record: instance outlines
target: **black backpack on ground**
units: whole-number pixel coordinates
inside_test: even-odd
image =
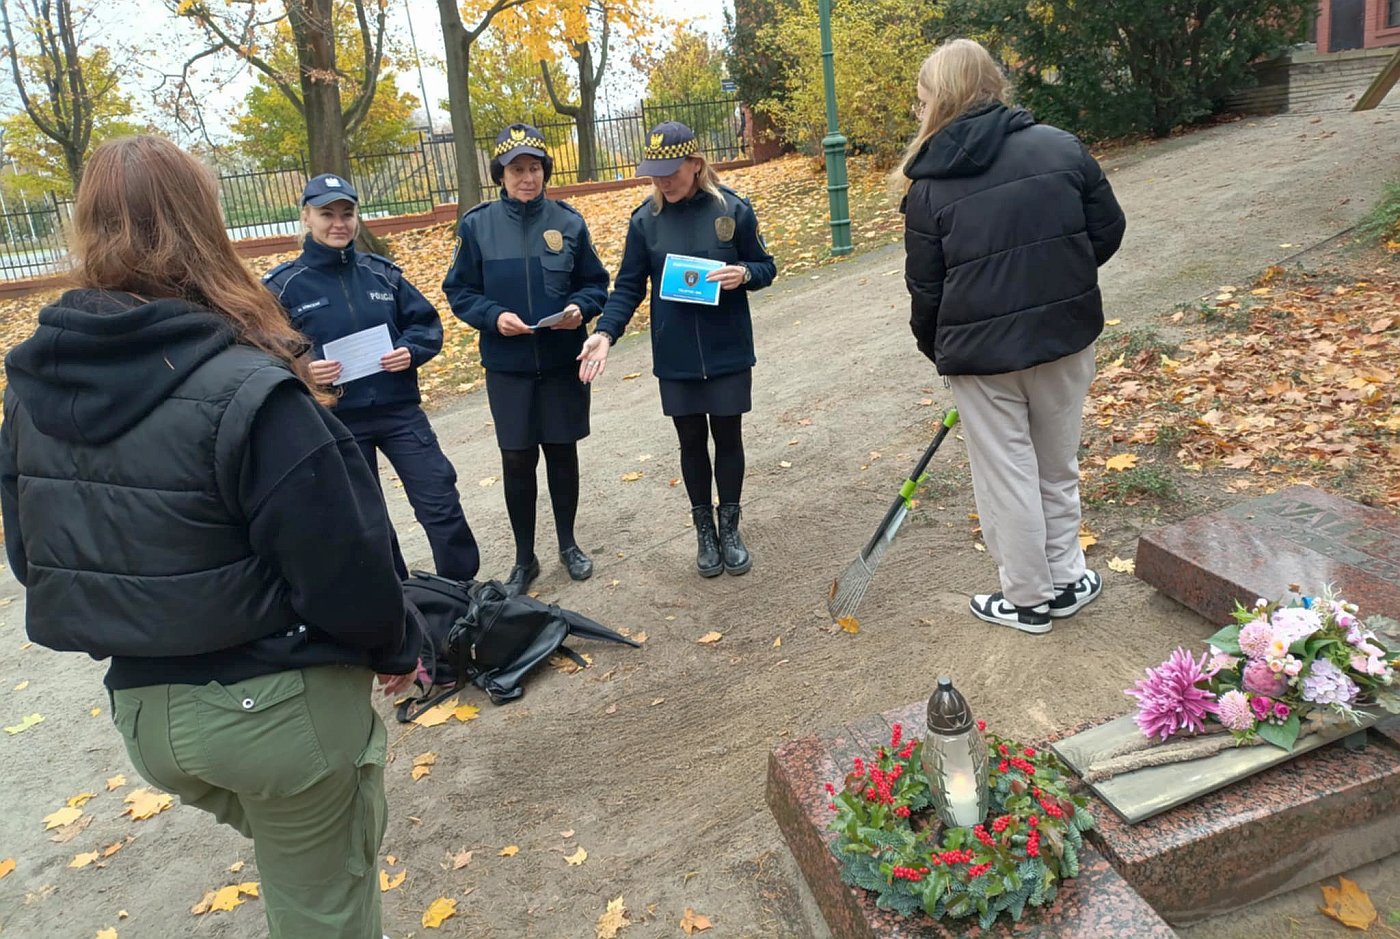
[[[522,697],[524,676],[558,652],[584,667],[583,658],[563,644],[570,635],[636,646],[640,644],[580,614],[525,596],[508,596],[500,581],[463,582],[416,570],[403,584],[410,614],[418,616],[425,644],[420,658],[429,678],[422,698],[411,698],[398,706],[397,719],[406,723],[470,683],[480,688],[498,705]],[[432,688],[445,686],[445,690],[432,694]]]

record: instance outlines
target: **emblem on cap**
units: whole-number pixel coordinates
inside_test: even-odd
[[[330,188],[341,188],[341,182],[337,177],[331,176],[325,177],[324,184]]]
[[[562,250],[564,243],[562,233],[558,230],[550,229],[543,232],[543,237],[546,244],[549,249],[554,252],[558,252]]]
[[[729,216],[722,216],[715,219],[714,226],[718,240],[722,242],[729,242],[734,238],[736,227],[735,219]]]
[[[524,139],[526,135],[526,132],[524,128],[510,128],[510,138],[514,141],[520,141]]]
[[[664,141],[664,133],[654,133],[650,135],[649,143],[651,148],[657,148],[661,147]]]

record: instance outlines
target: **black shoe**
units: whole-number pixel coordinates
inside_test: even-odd
[[[713,511],[709,506],[694,506],[692,510],[692,516],[697,536],[698,547],[697,556],[697,568],[703,577],[714,577],[723,572],[724,566],[720,552],[720,546]]]
[[[986,622],[1007,626],[1031,634],[1045,634],[1053,630],[1049,603],[1042,603],[1033,607],[1022,607],[1007,601],[1000,590],[990,594],[974,596],[970,602],[970,609],[974,616]]]
[[[560,559],[572,580],[577,581],[587,580],[592,576],[594,568],[591,560],[578,546],[574,545],[560,551]]]
[[[540,575],[540,565],[537,557],[533,557],[528,565],[517,564],[512,569],[504,585],[505,590],[508,596],[520,596],[525,594],[529,586]]]
[[[741,512],[739,504],[721,504],[718,508],[719,536],[724,570],[731,575],[740,575],[749,571],[752,565],[752,558],[739,533],[738,526]]]
[[[1053,618],[1064,618],[1072,615],[1092,601],[1102,592],[1102,578],[1093,570],[1087,570],[1078,580],[1064,587],[1056,597],[1049,602],[1049,615]]]

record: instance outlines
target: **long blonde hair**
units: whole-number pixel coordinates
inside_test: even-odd
[[[256,347],[283,362],[326,404],[335,399],[317,389],[300,354],[307,342],[291,325],[281,305],[241,261],[225,231],[216,179],[199,161],[169,141],[149,134],[111,140],[95,148],[86,166],[74,207],[72,249],[79,262],[71,277],[81,287],[127,292],[149,298],[181,298],[226,317],[240,342]]]
[[[722,206],[726,205],[725,198],[719,187],[720,181],[717,172],[708,162],[702,153],[696,152],[685,159],[698,161],[700,165],[696,176],[698,187],[712,196]],[[653,185],[651,213],[654,215],[659,214],[666,205],[664,196],[659,188]]]
[[[1009,87],[1006,77],[991,55],[981,44],[969,39],[953,39],[941,45],[925,59],[920,68],[917,81],[919,97],[924,106],[918,131],[890,176],[891,187],[902,193],[907,190],[911,182],[904,172],[928,140],[961,115],[976,107],[994,102],[1007,103]]]

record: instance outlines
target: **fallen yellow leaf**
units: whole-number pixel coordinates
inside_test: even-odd
[[[618,932],[629,924],[623,898],[621,895],[616,898],[608,901],[605,913],[600,916],[595,929],[597,939],[616,939]]]
[[[1138,458],[1135,454],[1127,453],[1123,453],[1111,457],[1106,461],[1105,465],[1107,469],[1117,471],[1123,471],[1135,467]]]
[[[14,688],[16,692],[25,690],[29,686],[30,682],[29,680],[25,680],[18,683]]]
[[[5,733],[13,735],[18,734],[43,721],[42,715],[35,713],[22,718],[19,724],[5,727]]]
[[[772,648],[780,648],[782,643],[781,637],[777,637],[772,644]]]
[[[128,807],[124,810],[123,814],[127,814],[134,820],[143,820],[148,819],[171,807],[174,798],[168,793],[159,793],[143,788],[131,792],[124,800]]]
[[[100,853],[103,858],[109,858],[123,848],[131,840],[135,839],[129,835],[127,841],[121,841],[115,842],[109,845]]]
[[[1098,542],[1097,536],[1086,528],[1081,528],[1078,537],[1080,545],[1082,550],[1086,551]]]
[[[95,793],[87,792],[83,792],[69,798],[66,804],[74,808],[81,808],[86,802],[95,797]]]
[[[421,923],[426,928],[438,928],[447,919],[453,917],[456,913],[456,900],[451,898],[439,897],[432,902],[422,916]]]
[[[1116,326],[1121,323],[1121,319],[1116,318],[1104,321],[1106,326]]]
[[[680,922],[680,928],[688,935],[712,928],[712,922],[707,916],[696,913],[691,907],[685,907],[683,918]]]
[[[126,785],[126,778],[122,773],[106,779],[106,791],[112,791],[122,786]]]
[[[94,851],[92,852],[77,854],[67,866],[71,869],[81,869],[97,861],[99,857],[99,852]]]
[[[436,764],[437,756],[436,752],[428,751],[414,758],[411,773],[412,779],[416,781],[430,774],[432,766]]]
[[[585,849],[580,845],[574,854],[565,856],[566,862],[571,866],[578,866],[583,864],[587,860],[588,855]]]
[[[108,927],[100,930],[96,934],[95,939],[118,939],[118,933],[116,929],[112,927]]]
[[[644,473],[641,471],[633,471],[622,474],[621,477],[622,481],[631,482],[639,480],[644,477]]]
[[[1324,884],[1320,886],[1327,905],[1318,907],[1320,911],[1348,927],[1366,930],[1377,920],[1378,914],[1369,896],[1352,881],[1344,877],[1338,877],[1339,887]]]
[[[836,622],[839,627],[845,632],[853,634],[860,633],[859,621],[853,616],[839,617]]]
[[[406,870],[400,872],[395,876],[392,879],[387,872],[381,869],[379,876],[380,886],[381,892],[387,892],[400,886],[406,878]]]
[[[1108,562],[1109,569],[1116,572],[1125,573],[1134,573],[1135,569],[1135,561],[1132,559],[1124,559],[1116,556]]]
[[[240,893],[243,895],[258,898],[260,895],[260,882],[245,882],[237,885]]]
[[[419,726],[428,727],[438,726],[446,722],[452,717],[457,706],[457,698],[455,697],[435,705],[413,719],[412,723]]]
[[[102,712],[100,707],[94,707],[89,710],[90,716],[95,717],[99,716]]]
[[[497,480],[497,476],[488,476],[479,480],[479,485],[484,488],[493,485]]]
[[[472,859],[473,851],[460,851],[453,857],[452,870],[458,870],[470,864]]]
[[[45,831],[71,824],[83,815],[83,810],[71,807],[64,807],[44,817]]]
[[[16,869],[16,861],[12,858],[7,858],[0,861],[0,879],[2,879]]]
[[[639,372],[624,374],[623,380],[633,380],[639,378],[642,374]]]
[[[245,902],[240,894],[239,885],[235,884],[223,887],[216,891],[209,905],[209,911],[230,911]]]
[[[498,856],[505,857],[512,857],[519,853],[519,847],[516,845],[509,845],[504,847],[498,852]]]
[[[427,766],[414,766],[411,770],[411,777],[414,781],[418,781],[431,774],[431,767]]]
[[[208,912],[216,894],[214,891],[207,891],[204,895],[195,905],[190,908],[190,912],[195,915],[202,915]]]
[[[723,634],[718,631],[710,631],[705,634],[696,641],[700,644],[712,644],[722,640]]]
[[[467,704],[458,706],[454,708],[452,714],[460,722],[466,722],[475,719],[479,713],[479,707]]]

